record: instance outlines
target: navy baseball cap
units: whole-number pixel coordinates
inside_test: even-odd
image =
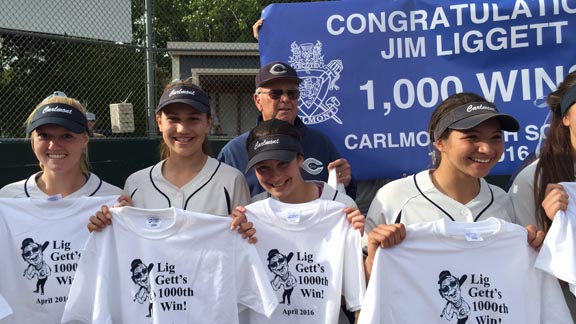
[[[297,76],[297,73],[290,65],[280,61],[274,61],[262,67],[259,71],[256,76],[255,81],[256,88],[260,87],[266,83],[276,80],[283,79],[287,80],[291,80],[298,84],[299,84],[303,81]]]
[[[70,105],[62,103],[50,103],[39,107],[34,114],[29,124],[26,129],[27,134],[29,134],[37,128],[47,124],[52,124],[61,126],[75,133],[80,134],[89,131],[86,116],[81,111]]]
[[[295,158],[298,153],[302,154],[301,146],[299,141],[293,137],[288,135],[270,135],[254,140],[248,148],[249,160],[245,172],[248,172],[253,166],[262,161],[268,160],[291,161]]]
[[[500,121],[501,129],[506,131],[515,132],[519,130],[519,124],[515,118],[510,115],[500,113],[492,103],[488,102],[471,102],[456,108],[449,112],[444,118],[439,121],[434,130],[433,141],[434,141],[440,138],[446,129],[465,130],[472,128],[491,118],[496,118]]]
[[[204,91],[197,87],[183,86],[181,85],[165,90],[160,99],[157,107],[155,111],[157,113],[161,111],[166,106],[173,103],[182,103],[192,107],[202,113],[208,113],[211,111],[210,104],[210,98]]]

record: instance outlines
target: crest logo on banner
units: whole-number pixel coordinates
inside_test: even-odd
[[[330,96],[329,92],[340,89],[335,82],[340,78],[340,74],[343,69],[343,65],[341,60],[331,60],[328,64],[324,64],[324,57],[322,54],[322,43],[318,40],[315,44],[311,43],[303,43],[298,45],[295,41],[291,45],[291,50],[292,54],[289,58],[290,65],[298,72],[298,76],[303,80],[300,86],[299,110],[301,114],[300,117],[305,124],[316,124],[324,122],[330,119],[342,125],[342,121],[337,115],[338,109],[340,102],[336,96]]]

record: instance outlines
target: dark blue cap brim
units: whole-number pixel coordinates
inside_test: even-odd
[[[519,124],[516,119],[509,115],[496,113],[497,114],[492,114],[488,113],[484,114],[475,115],[462,119],[446,127],[450,129],[462,130],[466,130],[475,127],[485,121],[490,119],[495,118],[499,120],[501,125],[501,129],[505,131],[516,132],[519,130]]]
[[[295,159],[298,153],[292,150],[270,150],[264,151],[258,153],[249,161],[247,166],[244,173],[246,173],[253,167],[258,163],[267,160],[275,160],[287,162],[291,161]]]
[[[29,134],[34,130],[41,126],[45,125],[50,124],[61,126],[75,133],[81,134],[88,131],[85,125],[82,125],[71,120],[54,116],[48,116],[46,117],[42,117],[35,120],[30,123],[26,130],[27,134]]]
[[[39,107],[35,111],[30,123],[26,129],[27,134],[29,134],[37,128],[44,125],[51,124],[61,126],[75,133],[82,134],[80,133],[88,132],[88,125],[86,117],[84,113],[72,106],[62,103],[50,103]]]
[[[171,104],[176,103],[181,103],[191,107],[198,111],[202,113],[209,113],[211,109],[210,108],[210,107],[203,103],[202,102],[190,99],[182,98],[173,98],[175,99],[168,100],[159,104],[155,111],[157,113],[159,113],[162,109]]]

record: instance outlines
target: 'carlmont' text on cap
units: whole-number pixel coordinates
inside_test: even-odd
[[[480,104],[476,105],[472,104],[467,107],[466,110],[467,112],[471,112],[481,110],[488,110],[493,112],[497,112],[497,111],[494,107],[482,104],[481,102]]]
[[[261,141],[256,141],[255,145],[254,146],[254,150],[256,150],[262,147],[267,145],[280,144],[280,139],[278,138],[276,139],[265,139]]]
[[[437,124],[431,135],[433,140],[438,140],[447,129],[465,130],[470,129],[491,118],[496,118],[499,120],[502,130],[516,132],[519,128],[519,124],[512,116],[499,113],[498,109],[490,102],[472,102],[457,107],[447,113]]]
[[[300,141],[291,136],[280,134],[276,134],[270,135],[252,141],[248,146],[248,150],[249,160],[245,172],[251,169],[256,164],[265,160],[269,160],[290,161],[294,159],[298,153],[302,152]]]
[[[181,88],[182,89],[174,89],[170,91],[169,96],[170,97],[174,96],[175,95],[189,95],[194,96],[196,95],[196,91],[189,90]]]
[[[42,114],[49,113],[65,113],[70,115],[73,113],[73,109],[75,108],[69,109],[63,108],[56,106],[50,107],[52,106],[48,106],[42,109]]]
[[[202,113],[210,113],[210,98],[203,90],[194,86],[178,85],[174,87],[165,90],[160,98],[159,103],[156,109],[156,113],[160,112],[165,107],[170,104],[177,103],[184,104],[193,108]]]
[[[29,123],[26,128],[27,134],[30,134],[35,129],[44,125],[51,124],[61,126],[69,130],[79,134],[89,131],[87,119],[86,115],[78,109],[73,106],[63,103],[49,103],[37,108]]]

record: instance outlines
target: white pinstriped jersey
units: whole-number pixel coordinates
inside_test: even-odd
[[[430,170],[426,170],[413,175],[387,183],[377,193],[371,204],[367,215],[365,233],[369,233],[372,229],[380,224],[392,224],[398,221],[406,225],[436,220],[444,218],[450,218],[455,221],[466,222],[472,222],[493,217],[499,218],[510,221],[515,218],[513,208],[508,196],[501,188],[489,184],[483,179],[479,179],[480,185],[480,191],[476,197],[465,205],[449,197],[441,192],[435,187],[430,178]]]
[[[216,160],[209,156],[204,166],[197,176],[184,186],[179,188],[166,180],[162,174],[162,167],[165,160],[145,169],[136,172],[128,177],[125,184],[124,193],[132,198],[133,206],[146,209],[158,209],[174,207],[196,212],[222,216],[229,215],[231,210],[240,205],[247,205],[250,201],[248,188],[245,178],[238,170]]]
[[[0,198],[48,198],[49,196],[39,189],[35,180],[42,174],[38,172],[23,180],[9,184],[0,189]],[[123,192],[121,189],[102,180],[94,173],[90,173],[90,175],[84,186],[83,186],[75,192],[65,197],[66,199],[82,197],[83,196],[108,196],[119,195]]]

